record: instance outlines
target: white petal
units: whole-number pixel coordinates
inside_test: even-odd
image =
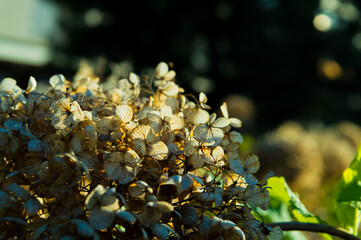
[[[167,64],[165,62],[160,62],[157,66],[156,65],[155,74],[158,79],[160,79],[165,76],[168,72],[169,69]]]
[[[230,125],[234,127],[239,128],[242,126],[242,121],[236,118],[230,118],[229,121],[230,121]]]
[[[217,119],[211,124],[215,127],[219,128],[223,128],[229,125],[230,123],[230,122],[227,118],[221,117]]]
[[[206,103],[207,102],[207,98],[205,94],[202,92],[200,92],[199,97],[199,101],[202,103]]]
[[[171,107],[166,105],[167,106],[164,106],[161,110],[161,115],[164,117],[171,117],[173,114],[172,109]]]
[[[31,76],[29,79],[26,91],[29,93],[35,90],[36,89],[37,83],[34,77]]]
[[[1,81],[0,86],[0,91],[3,92],[9,92],[13,90],[13,89],[16,85],[16,80],[15,80],[11,78],[5,78]]]
[[[132,72],[129,74],[129,81],[134,85],[138,85],[140,81],[140,79],[138,75]]]
[[[229,118],[229,116],[226,102],[223,102],[223,103],[220,108],[222,113],[225,118]]]
[[[164,76],[164,80],[168,80],[167,81],[174,79],[176,75],[175,71],[172,70],[170,71]]]
[[[64,87],[65,83],[65,77],[61,74],[56,75],[52,76],[49,80],[49,84],[56,90],[60,90]]]

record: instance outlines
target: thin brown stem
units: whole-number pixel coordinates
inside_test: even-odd
[[[278,226],[284,231],[292,231],[296,230],[301,231],[308,231],[312,232],[325,233],[336,236],[342,238],[346,240],[360,240],[359,238],[355,236],[350,234],[344,230],[340,229],[324,224],[307,223],[299,222],[277,222],[275,223],[270,223],[266,224],[267,226],[274,227]]]

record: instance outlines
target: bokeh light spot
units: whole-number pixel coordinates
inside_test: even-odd
[[[341,77],[343,72],[341,67],[338,62],[337,62],[333,60],[321,60],[318,65],[319,71],[320,72],[322,76],[331,81],[337,80],[338,79]]]
[[[324,14],[319,14],[317,15],[316,15],[313,21],[313,24],[316,29],[320,31],[329,31],[332,27],[332,21],[330,17]]]

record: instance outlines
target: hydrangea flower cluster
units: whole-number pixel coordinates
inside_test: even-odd
[[[201,92],[197,98],[188,94],[174,82],[176,74],[166,63],[162,62],[156,66],[153,76],[141,78],[132,72],[127,79],[101,83],[97,76],[77,74],[77,79],[69,81],[62,75],[55,75],[49,79],[50,88],[45,94],[36,91],[37,80],[30,76],[27,90],[22,90],[14,79],[4,78],[0,84],[0,240],[21,237],[27,239],[186,239],[282,239],[282,230],[278,227],[272,228],[263,223],[256,210],[258,208],[265,210],[270,206],[266,180],[272,175],[272,171],[259,181],[254,175],[260,167],[258,157],[252,153],[243,158],[237,151],[242,141],[242,135],[232,128],[242,127],[239,119],[229,117],[225,102],[221,107],[222,117],[210,112],[206,95]]]

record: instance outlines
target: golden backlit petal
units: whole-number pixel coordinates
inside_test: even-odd
[[[221,146],[217,146],[214,150],[213,148],[212,155],[212,157],[217,161],[222,159],[224,156],[224,151],[222,147]]]
[[[180,117],[176,115],[173,115],[169,121],[169,124],[172,131],[182,129],[184,126],[184,122],[183,118]]]
[[[155,142],[151,142],[148,147],[148,155],[155,159],[156,160],[165,160],[168,156],[169,152],[166,144],[162,141],[153,141]]]
[[[131,135],[133,139],[139,139],[148,141],[152,141],[154,138],[155,137],[153,131],[151,127],[147,125],[141,125],[137,127],[133,130],[133,131]]]
[[[128,105],[126,104],[122,104],[117,106],[115,112],[118,117],[125,123],[127,123],[131,121],[133,117],[133,112],[132,108]]]
[[[125,153],[124,158],[124,162],[127,163],[135,163],[140,161],[140,159],[137,153],[133,150],[129,150]]]

